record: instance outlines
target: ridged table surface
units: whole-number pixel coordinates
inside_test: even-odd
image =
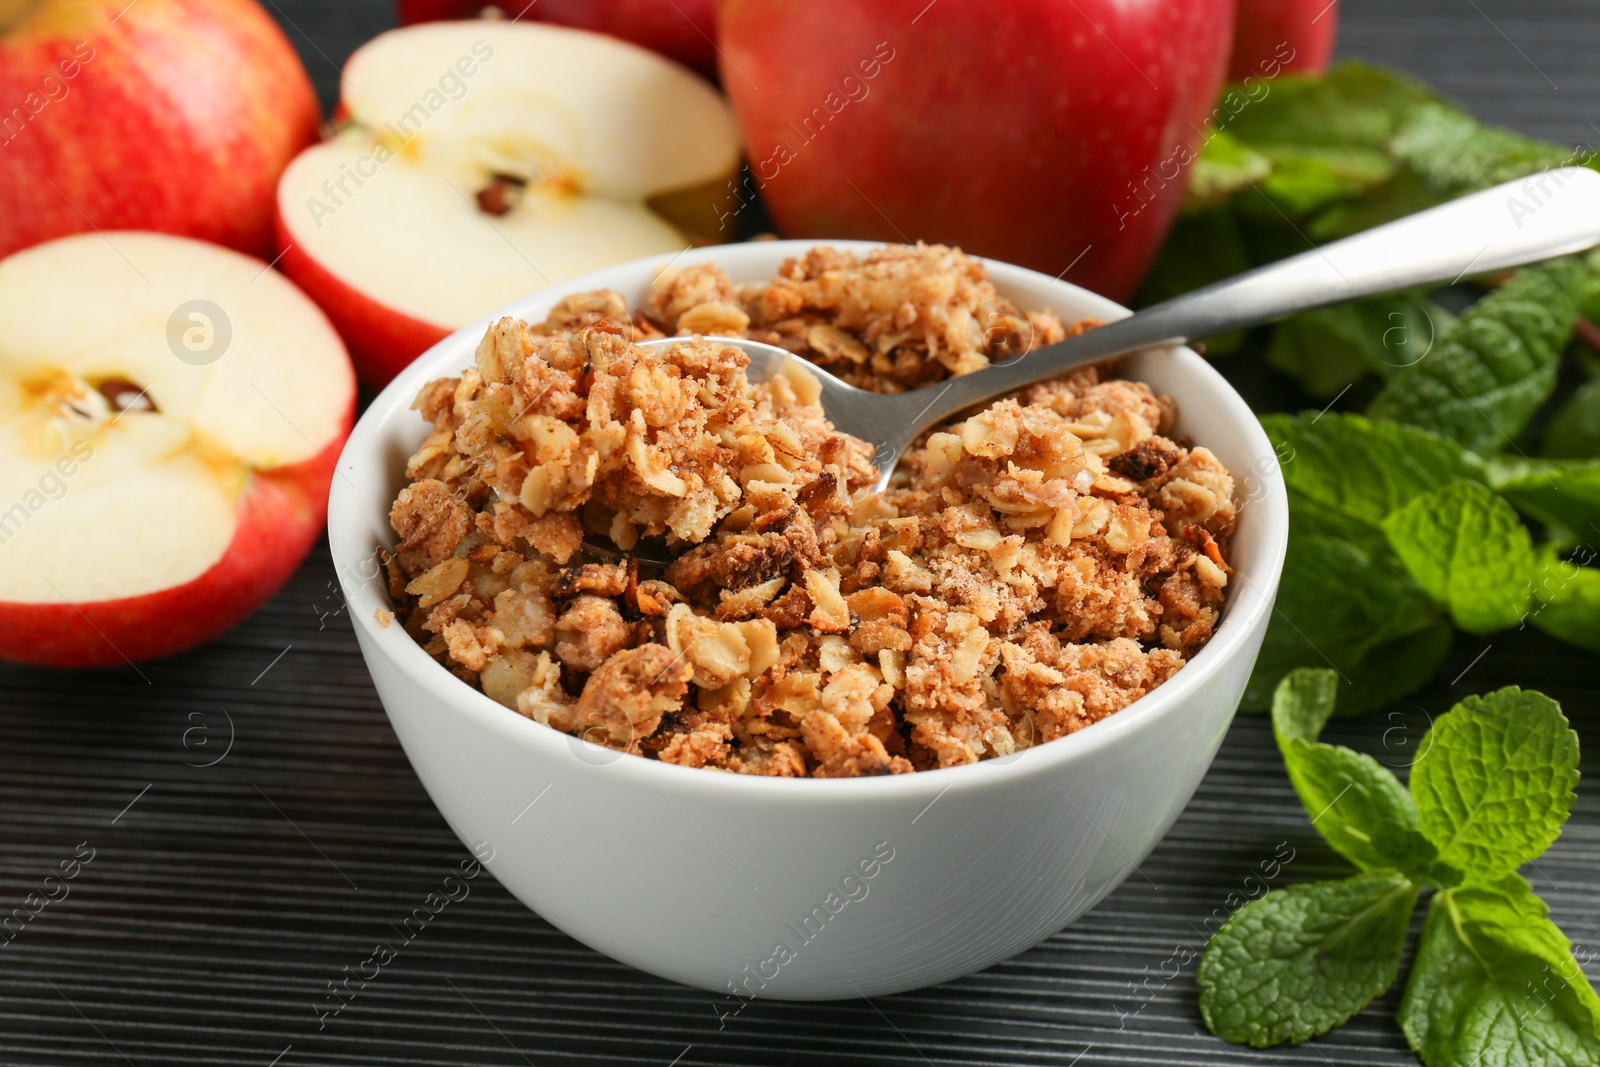
[[[912,994],[833,1004],[757,1003],[719,1025],[716,998],[635,972],[567,939],[483,876],[400,951],[342,1012],[318,1029],[330,982],[360,964],[466,855],[420,787],[380,709],[337,595],[327,551],[319,548],[269,606],[236,630],[192,654],[139,668],[77,674],[0,665],[0,914],[19,906],[62,862],[91,855],[62,898],[0,947],[0,1062],[23,1064],[532,1064],[617,1062],[651,1064],[1414,1064],[1393,1021],[1398,995],[1385,997],[1337,1032],[1299,1048],[1255,1052],[1209,1037],[1198,1017],[1193,969],[1209,918],[1259,890],[1264,871],[1276,886],[1339,874],[1346,868],[1316,837],[1288,784],[1264,719],[1238,718],[1198,794],[1164,843],[1108,901],[1034,950],[975,976]],[[1600,71],[1592,56],[1600,30],[1589,0],[1346,0],[1341,52],[1411,69],[1492,120],[1566,142],[1594,141]],[[1435,685],[1396,709],[1332,728],[1331,735],[1403,768],[1429,720],[1465,695],[1513,683],[1541,688],[1562,702],[1586,745],[1579,801],[1562,839],[1528,874],[1574,941],[1600,948],[1600,718],[1595,709],[1598,660],[1531,634],[1461,639]],[[269,0],[330,104],[347,53],[392,20],[384,0]],[[1296,403],[1257,380],[1252,390],[1268,403]]]

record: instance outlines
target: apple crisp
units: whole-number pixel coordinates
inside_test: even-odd
[[[745,336],[778,344],[857,383],[891,391],[963,374],[1093,326],[1019,309],[998,296],[980,264],[954,248],[884,247],[863,257],[823,247],[789,262],[766,284],[737,286],[716,266],[696,265],[660,279],[637,311],[611,291],[564,299],[541,324],[496,321],[461,376],[428,383],[414,405],[434,428],[413,456],[390,518],[400,541],[387,559],[390,592],[409,633],[453,673],[524,716],[605,746],[682,765],[779,776],[862,776],[964,764],[1052,741],[1112,714],[1172,676],[1211,636],[1225,601],[1235,509],[1233,478],[1207,449],[1170,437],[1177,408],[1146,386],[1092,367],[1021,391],[920,438],[887,491],[875,495],[872,446],[830,427],[808,374],[750,382],[745,354],[703,335]],[[637,340],[685,334],[667,348],[642,349]],[[621,552],[596,551],[585,536],[608,538]]]

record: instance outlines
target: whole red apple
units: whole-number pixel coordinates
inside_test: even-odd
[[[1229,81],[1242,81],[1249,77],[1275,76],[1277,72],[1319,73],[1326,70],[1332,56],[1338,19],[1338,0],[1239,0],[1229,75]]]
[[[54,237],[97,229],[144,229],[196,237],[260,255],[271,247],[274,193],[279,174],[298,151],[316,138],[320,114],[311,83],[295,51],[270,17],[251,0],[0,0],[0,221],[0,256]]]
[[[511,18],[549,22],[608,34],[651,49],[714,78],[717,62],[715,43],[717,0],[505,0],[501,0],[498,10]],[[397,0],[397,17],[400,25],[439,20],[478,17],[486,8],[485,0]]]
[[[879,0],[730,0],[718,11],[723,82],[741,122],[752,172],[747,194],[759,189],[780,231],[787,236],[939,241],[1057,275],[1119,299],[1130,294],[1179,209],[1189,169],[1225,70],[1233,32],[1234,0]]]
[[[352,424],[356,384],[347,353],[328,321],[310,300],[264,262],[209,244],[167,235],[106,231],[47,241],[0,261],[0,658],[63,666],[115,665],[168,655],[211,638],[253,612],[290,576],[322,529],[334,463]]]

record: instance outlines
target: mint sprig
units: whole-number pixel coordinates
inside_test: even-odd
[[[1423,292],[1389,294],[1303,314],[1272,329],[1266,361],[1334,404],[1365,407],[1366,417],[1332,412],[1262,417],[1282,461],[1291,507],[1291,544],[1274,619],[1242,706],[1264,711],[1278,680],[1297,666],[1333,667],[1338,673],[1340,715],[1363,714],[1422,687],[1444,660],[1455,630],[1488,634],[1534,622],[1560,639],[1591,648],[1600,640],[1600,609],[1575,586],[1554,606],[1533,598],[1540,574],[1535,534],[1562,551],[1600,542],[1600,391],[1589,385],[1547,424],[1545,459],[1529,460],[1525,432],[1556,390],[1563,353],[1581,311],[1600,316],[1600,252],[1525,268],[1454,318]],[[1318,78],[1278,78],[1271,92],[1229,119],[1196,163],[1192,198],[1146,284],[1145,299],[1170,297],[1240,267],[1303,251],[1306,240],[1327,241],[1502,181],[1570,164],[1596,166],[1594,156],[1484,125],[1424,85],[1398,73],[1347,63]]]
[[[1339,674],[1339,715],[1363,714],[1424,686],[1448,652],[1454,629],[1486,634],[1533,624],[1567,643],[1600,651],[1600,570],[1579,570],[1556,553],[1600,539],[1600,459],[1554,460],[1512,455],[1480,456],[1453,439],[1420,427],[1331,412],[1300,415],[1266,415],[1260,419],[1280,458],[1291,511],[1291,539],[1273,621],[1242,704],[1248,710],[1266,710],[1277,682],[1297,667],[1331,667]],[[1537,549],[1518,512],[1542,526],[1549,542]],[[1590,551],[1578,563],[1598,562]]]
[[[1409,423],[1438,432],[1482,453],[1499,451],[1513,441],[1554,389],[1561,352],[1572,333],[1587,276],[1583,261],[1570,257],[1521,271],[1512,281],[1469,308],[1442,333],[1434,351],[1390,379],[1368,409],[1369,416]]]
[[[1251,102],[1209,133],[1204,149],[1192,167],[1184,210],[1145,281],[1139,303],[1154,302],[1304,249],[1306,240],[1326,242],[1438,204],[1475,189],[1555,167],[1585,162],[1569,147],[1485,125],[1429,87],[1401,73],[1357,62],[1343,62],[1321,76],[1279,75],[1264,95],[1241,86]],[[1305,370],[1335,391],[1348,382],[1328,383],[1325,364],[1296,363],[1290,373]],[[1220,345],[1207,340],[1213,352],[1238,347],[1237,336]],[[1366,372],[1354,362],[1346,364],[1352,382]]]
[[[1264,711],[1279,680],[1296,667],[1332,667],[1341,679],[1338,700],[1341,715],[1362,714],[1405,695],[1425,684],[1448,653],[1453,634],[1447,582],[1430,589],[1412,574],[1404,557],[1396,552],[1388,527],[1392,517],[1454,482],[1486,483],[1491,477],[1488,463],[1453,440],[1424,429],[1352,415],[1320,414],[1296,416],[1270,414],[1260,419],[1280,458],[1292,515],[1292,534],[1275,613],[1242,706]],[[1533,569],[1531,559],[1513,568],[1525,581],[1521,588],[1502,587],[1485,611],[1508,626],[1520,624]]]
[[[1547,908],[1521,876],[1513,874],[1493,885],[1468,887],[1434,895],[1397,1019],[1411,1046],[1428,1065],[1569,1064],[1600,1064],[1600,1000],[1573,959],[1571,942],[1547,916]]]
[[[1535,563],[1531,537],[1512,506],[1487,487],[1472,481],[1458,481],[1415,499],[1386,518],[1382,526],[1391,546],[1409,573],[1432,599],[1446,607],[1458,628],[1477,633],[1490,633],[1517,625],[1528,606]]]
[[[1331,412],[1263,418],[1282,458],[1291,506],[1291,545],[1274,620],[1242,706],[1264,711],[1282,675],[1300,666],[1334,667],[1340,677],[1340,715],[1368,712],[1423,686],[1442,662],[1456,629],[1487,634],[1532,622],[1559,638],[1590,649],[1600,644],[1600,612],[1589,578],[1563,588],[1557,604],[1529,589],[1541,579],[1534,538],[1568,553],[1600,541],[1600,389],[1590,382],[1546,423],[1541,460],[1525,434],[1556,390],[1563,352],[1580,313],[1600,318],[1600,252],[1523,269],[1455,318],[1423,291],[1389,294],[1306,313],[1271,328],[1264,358],[1319,399],[1366,411],[1368,418]],[[1239,271],[1505,181],[1565,166],[1600,167],[1593,154],[1483,124],[1428,86],[1397,72],[1347,62],[1320,76],[1285,75],[1212,130],[1192,172],[1186,207],[1145,283],[1140,302],[1164,299]],[[1244,334],[1206,340],[1213,355],[1239,350]],[[1451,484],[1478,482],[1493,493]]]
[[[1373,757],[1344,747],[1321,743],[1317,739],[1335,708],[1336,677],[1332,671],[1300,670],[1289,675],[1279,687],[1271,709],[1274,731],[1290,780],[1317,829],[1329,845],[1364,872],[1399,871],[1418,878],[1433,874],[1438,853],[1422,832],[1416,807],[1403,785]],[[1453,872],[1441,876],[1453,884]]]
[[[1201,1010],[1214,1033],[1258,1046],[1302,1041],[1341,1024],[1397,979],[1414,902],[1427,894],[1429,912],[1400,1013],[1406,1037],[1430,1067],[1600,1063],[1600,1004],[1542,903],[1514,870],[1550,846],[1571,808],[1577,744],[1554,702],[1513,688],[1464,702],[1434,724],[1407,789],[1371,757],[1319,740],[1330,716],[1366,713],[1424,686],[1444,659],[1458,630],[1486,634],[1532,625],[1568,643],[1600,650],[1600,377],[1552,412],[1542,412],[1563,379],[1562,356],[1580,313],[1600,322],[1600,252],[1482,280],[1492,293],[1454,318],[1426,292],[1396,293],[1302,314],[1272,328],[1264,358],[1328,408],[1303,415],[1262,418],[1280,458],[1291,509],[1291,537],[1273,618],[1242,706],[1271,711],[1287,772],[1318,832],[1360,871],[1347,879],[1280,889],[1238,911],[1213,939],[1200,966]],[[1185,208],[1147,280],[1139,302],[1150,303],[1500,182],[1566,165],[1600,167],[1595,155],[1482,124],[1425,85],[1396,73],[1352,62],[1318,77],[1283,76],[1214,132],[1193,169]],[[1213,357],[1245,348],[1243,333],[1206,340]],[[1527,431],[1542,424],[1542,453]]]
[[[1275,693],[1272,724],[1292,783],[1319,833],[1362,870],[1349,878],[1278,889],[1235,912],[1207,945],[1198,974],[1201,1013],[1212,1032],[1227,1040],[1263,1047],[1304,1041],[1341,1025],[1391,986],[1398,975],[1411,913],[1422,889],[1433,887],[1423,936],[1407,982],[1399,1019],[1408,1041],[1428,1067],[1521,1067],[1536,1064],[1600,1065],[1600,1000],[1581,972],[1569,942],[1515,867],[1538,857],[1555,840],[1575,800],[1578,742],[1554,700],[1512,687],[1466,700],[1438,719],[1425,737],[1407,789],[1374,759],[1317,738],[1333,712],[1337,681],[1333,672],[1305,669],[1289,674]]]

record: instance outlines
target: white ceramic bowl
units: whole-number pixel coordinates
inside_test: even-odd
[[[363,414],[340,457],[329,512],[329,538],[359,642],[388,716],[423,784],[463,843],[493,851],[487,865],[500,882],[543,918],[589,946],[653,974],[723,994],[730,1012],[747,998],[828,999],[906,991],[968,974],[1024,951],[1081,915],[1118,885],[1162,838],[1196,789],[1229,725],[1262,642],[1281,570],[1288,527],[1287,503],[1273,448],[1244,402],[1204,360],[1186,347],[1134,357],[1127,372],[1179,400],[1179,431],[1213,450],[1235,475],[1245,499],[1233,548],[1236,572],[1226,613],[1212,641],[1170,680],[1117,714],[1063,739],[973,766],[870,779],[786,781],[691,769],[611,752],[525,719],[446,673],[397,624],[381,627],[374,614],[389,603],[373,560],[375,545],[394,543],[387,515],[425,424],[409,407],[421,384],[467,367],[489,318],[441,341],[390,384]],[[1050,308],[1065,317],[1120,318],[1126,310],[1082,289],[1015,266],[987,264],[998,289],[1025,308]],[[626,264],[543,290],[501,312],[537,321],[566,293],[612,287],[636,306],[669,256]],[[715,261],[737,281],[762,280],[815,242],[771,242],[697,249],[677,257],[678,265]],[[866,243],[824,242],[865,251]]]

